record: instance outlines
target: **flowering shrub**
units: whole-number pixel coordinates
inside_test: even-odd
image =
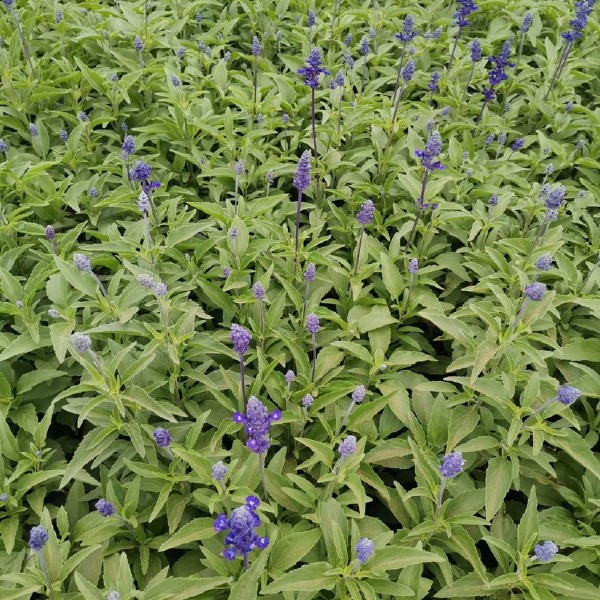
[[[140,600],[386,600],[394,598],[597,599],[600,587],[599,298],[598,9],[593,0],[562,3],[456,2],[242,2],[31,2],[3,0],[0,27],[0,67],[3,97],[0,130],[0,599]]]

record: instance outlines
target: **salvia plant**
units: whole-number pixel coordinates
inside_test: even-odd
[[[398,3],[390,0],[301,2],[34,2],[3,0],[0,37],[0,600],[373,600],[414,599],[563,600],[600,598],[600,447],[598,437],[600,286],[598,60],[600,13],[594,0],[536,3],[460,1]]]

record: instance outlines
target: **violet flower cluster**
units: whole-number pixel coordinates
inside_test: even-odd
[[[253,452],[257,454],[262,454],[266,452],[271,445],[268,435],[271,425],[281,419],[281,411],[277,409],[270,413],[258,398],[252,396],[248,399],[246,415],[238,411],[234,413],[233,418],[234,422],[243,424],[247,437],[246,446]]]
[[[305,63],[305,66],[297,70],[297,74],[303,76],[305,79],[305,85],[314,90],[319,87],[319,77],[321,74],[325,75],[329,75],[329,71],[323,67],[321,55],[319,48],[315,48],[310,54]]]

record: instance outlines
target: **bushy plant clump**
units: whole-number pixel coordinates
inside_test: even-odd
[[[0,599],[131,600],[276,600],[475,598],[539,600],[600,598],[599,293],[599,22],[594,0],[533,5],[517,2],[355,2],[140,1],[43,3],[3,0],[0,24],[0,523]]]

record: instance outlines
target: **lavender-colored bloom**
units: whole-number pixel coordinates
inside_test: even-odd
[[[134,165],[130,171],[130,179],[134,181],[143,182],[149,180],[152,174],[152,169],[145,161],[137,160]]]
[[[281,412],[277,409],[269,413],[267,409],[258,398],[251,396],[248,400],[246,414],[238,412],[234,413],[233,420],[237,423],[242,423],[245,431],[248,437],[246,444],[248,449],[257,454],[261,454],[267,451],[270,446],[270,441],[268,435],[271,425],[281,419]]]
[[[28,544],[31,549],[37,552],[40,552],[49,539],[49,535],[45,527],[38,525],[33,527],[30,531],[30,536]]]
[[[414,17],[410,14],[405,17],[403,21],[402,29],[402,33],[395,34],[395,37],[405,43],[410,42],[417,34],[414,30]]]
[[[366,36],[361,39],[360,49],[362,54],[365,56],[369,53],[369,40]]]
[[[573,110],[574,104],[572,101],[568,101],[565,106],[565,108],[567,112],[571,112]]]
[[[166,296],[168,290],[167,286],[163,283],[157,283],[156,287],[155,288],[155,292],[157,297],[161,298]]]
[[[225,62],[229,62],[229,61],[231,57],[231,53],[230,51],[226,51],[223,57]]]
[[[50,241],[53,241],[55,238],[55,229],[52,225],[48,225],[45,230],[45,234],[46,238]]]
[[[559,550],[556,544],[551,541],[544,541],[543,544],[535,546],[534,551],[535,557],[541,562],[545,563],[550,562]]]
[[[440,74],[438,71],[436,71],[432,73],[430,81],[428,85],[428,88],[432,93],[439,92],[439,88]],[[414,62],[413,61],[413,66],[414,66]]]
[[[181,80],[176,75],[172,74],[170,78],[171,80],[172,85],[175,87],[179,87],[181,84]]]
[[[498,142],[500,146],[503,146],[506,141],[507,137],[507,133],[506,132],[502,132],[499,136],[498,138]]]
[[[35,124],[31,123],[30,123],[28,129],[29,127],[29,132],[32,137],[36,137],[40,134],[39,133],[38,129]]]
[[[374,552],[374,545],[372,541],[368,538],[361,538],[356,546],[356,558],[359,563],[366,563],[373,554]]]
[[[261,51],[261,47],[260,42],[257,36],[254,36],[253,39],[251,50],[251,54],[256,57],[260,56]]]
[[[438,39],[440,38],[443,31],[443,27],[442,26],[439,26],[433,31],[432,35],[433,39]]]
[[[99,193],[96,187],[94,186],[92,186],[89,190],[89,192],[88,193],[91,198],[97,198],[99,194]]]
[[[545,172],[547,176],[551,175],[553,173],[554,169],[554,167],[552,163],[548,163],[545,168]]]
[[[336,82],[335,78],[329,81],[329,86],[330,90],[334,90],[338,87]]]
[[[569,23],[571,26],[571,30],[560,35],[568,42],[573,42],[582,37],[583,37],[583,31],[587,25],[589,17],[593,11],[595,0],[581,0],[575,3],[575,17]]]
[[[87,122],[88,120],[88,116],[84,111],[80,111],[78,114],[78,117],[81,122]]]
[[[240,159],[241,160],[238,160],[235,166],[234,171],[237,176],[241,176],[244,172],[245,170],[245,166],[244,161]]]
[[[116,511],[112,503],[105,499],[101,499],[96,502],[95,507],[98,513],[103,517],[109,517],[114,515]]]
[[[257,122],[259,125],[263,124],[264,120],[264,114],[261,113],[257,115]]]
[[[344,54],[344,59],[346,67],[350,70],[354,69],[355,62],[351,55],[349,51],[347,50]]]
[[[314,399],[312,395],[311,394],[307,394],[302,398],[302,403],[303,407],[307,409],[311,407],[313,403]]]
[[[521,33],[525,34],[530,29],[532,22],[532,14],[529,12],[527,12],[524,17],[522,22],[520,26],[520,29]]]
[[[201,12],[196,12],[195,17],[195,19],[196,23],[200,24],[202,22],[203,16]]]
[[[149,275],[145,274],[140,274],[137,278],[137,280],[140,284],[143,287],[147,289],[154,289],[156,285],[154,278]]]
[[[441,109],[440,114],[442,117],[445,117],[449,115],[450,111],[450,107],[447,106]]]
[[[558,209],[561,205],[564,200],[566,189],[563,185],[558,185],[549,192],[545,200],[545,204],[547,208],[552,209]]]
[[[459,6],[458,10],[454,13],[455,23],[459,28],[459,30],[470,24],[468,18],[471,13],[478,10],[478,6],[471,0],[457,0]]]
[[[477,62],[481,60],[482,54],[482,50],[480,41],[477,37],[468,43],[468,49],[470,50],[472,62]]]
[[[313,313],[308,313],[306,320],[306,328],[309,333],[314,334],[318,333],[320,329],[320,325],[318,317]]]
[[[58,310],[54,309],[49,309],[47,312],[49,317],[56,319],[60,318],[61,316]]]
[[[289,122],[289,115],[286,113],[285,112],[282,116],[282,121],[285,127],[286,126],[287,126]]]
[[[311,282],[315,280],[316,274],[316,268],[314,264],[313,263],[309,263],[306,268],[306,269],[304,273],[304,278],[307,282]]]
[[[223,276],[224,278],[228,278],[231,274],[231,268],[226,266],[224,267],[223,268]]]
[[[365,226],[370,224],[374,218],[375,208],[374,203],[369,199],[361,205],[361,207],[357,215],[357,219],[361,225]]]
[[[82,353],[88,352],[91,348],[92,344],[90,337],[88,335],[80,333],[75,333],[70,336],[71,343],[77,352]]]
[[[463,471],[464,461],[461,452],[453,452],[445,455],[439,468],[439,471],[443,477],[449,478],[453,478]]]
[[[489,199],[489,205],[492,207],[494,207],[498,205],[498,195],[496,194],[492,194],[492,195]]]
[[[527,298],[532,301],[541,301],[547,289],[546,285],[540,282],[533,282],[525,287],[524,293]]]
[[[59,132],[59,136],[62,142],[67,142],[69,137],[69,133],[65,130],[63,129]]]
[[[338,449],[340,454],[342,458],[346,458],[353,454],[356,451],[357,439],[354,435],[349,435],[341,442]]]
[[[366,390],[365,386],[361,385],[360,385],[356,387],[351,396],[353,403],[359,403],[363,401],[366,395]]]
[[[179,59],[183,58],[185,54],[186,50],[185,47],[179,47],[177,51],[176,52],[176,57]]]
[[[295,377],[295,373],[291,370],[288,370],[285,375],[285,379],[288,384],[290,384],[294,381]]]
[[[120,596],[119,592],[115,591],[112,591],[107,595],[106,600],[120,600]]]
[[[206,43],[202,40],[198,43],[198,48],[201,53],[205,52],[206,47]],[[260,53],[260,48],[259,51]]]
[[[316,19],[315,16],[315,12],[312,10],[310,10],[308,14],[307,24],[309,28],[312,28],[315,24]]]
[[[490,135],[486,137],[484,141],[484,145],[490,145],[494,142],[495,138],[495,134],[490,134]]]
[[[252,290],[255,299],[261,302],[264,301],[265,297],[265,290],[263,286],[260,282],[258,282],[253,285]]]
[[[353,37],[352,33],[348,33],[344,41],[346,47],[348,47],[351,45]]]
[[[548,208],[546,212],[546,220],[550,222],[552,221],[556,221],[558,218],[558,211],[559,210],[555,209]]]
[[[135,138],[131,135],[127,135],[124,140],[122,146],[122,156],[127,157],[131,156],[135,151]]]
[[[149,214],[151,207],[149,199],[147,194],[143,191],[141,191],[138,198],[137,206],[141,213],[147,215]]]
[[[265,180],[266,180],[268,184],[272,184],[274,180],[274,171],[273,169],[269,169],[266,174],[265,176]]]
[[[144,48],[144,44],[140,37],[136,36],[134,40],[134,45],[133,43],[134,48],[137,52],[141,52]]]
[[[582,139],[579,139],[575,147],[577,151],[578,150],[583,150],[583,149],[585,146],[586,140]]]
[[[421,165],[428,171],[445,169],[445,166],[441,164],[438,158],[442,148],[442,142],[441,137],[438,131],[434,131],[427,141],[424,150],[416,150],[415,155],[421,159]]]
[[[408,82],[412,79],[415,73],[415,63],[411,58],[406,64],[404,68],[401,70],[401,74],[404,81]]]
[[[219,461],[213,465],[212,470],[212,477],[217,481],[222,482],[228,470],[226,465],[221,461]]]
[[[319,76],[322,74],[329,75],[329,72],[322,65],[321,54],[319,48],[315,48],[306,61],[305,66],[297,70],[298,75],[304,76],[305,80],[305,84],[313,90],[319,88]]]
[[[225,540],[226,548],[223,552],[223,556],[228,560],[233,560],[238,556],[243,557],[245,562],[250,552],[256,548],[263,549],[267,547],[269,543],[269,538],[257,536],[259,535],[253,530],[260,525],[260,518],[254,511],[258,506],[258,498],[250,495],[247,499],[246,504],[233,510],[229,520],[225,514],[219,515],[213,524],[217,532],[230,530]]]
[[[306,190],[309,186],[311,181],[311,152],[307,150],[303,152],[298,163],[293,181],[294,186],[297,190],[302,191]]]
[[[583,393],[578,389],[568,385],[563,385],[558,388],[557,396],[558,400],[561,404],[570,405],[574,403]]]
[[[552,267],[553,260],[551,254],[544,254],[535,262],[535,266],[538,271],[549,271]]]
[[[232,324],[231,329],[230,338],[232,342],[234,351],[238,354],[242,356],[248,351],[249,345],[252,338],[251,334],[245,329],[239,325],[235,324]]]
[[[370,28],[369,31],[369,37],[373,40],[374,40],[376,36],[376,32],[374,28]]]
[[[494,55],[487,58],[494,66],[488,71],[489,87],[483,89],[484,97],[486,101],[492,101],[495,97],[495,87],[508,78],[505,70],[509,67],[513,68],[516,64],[508,60],[511,54],[511,39],[508,39],[504,44],[502,49],[496,58]]]
[[[161,448],[169,447],[171,443],[171,436],[165,428],[159,427],[154,430],[153,435],[155,441],[158,447]]]
[[[84,255],[79,253],[73,254],[73,263],[76,268],[82,271],[89,272],[91,271],[91,261]]]
[[[418,259],[414,258],[413,258],[409,260],[408,266],[408,270],[411,275],[415,275],[418,271],[419,267]]]
[[[62,10],[58,10],[56,13],[55,18],[55,23],[58,24],[63,21],[63,12]]]
[[[337,75],[336,76],[335,81],[338,87],[342,87],[345,83],[345,79],[343,74],[342,71],[338,71]]]
[[[237,228],[233,227],[229,230],[229,237],[233,240],[237,239],[239,232]]]
[[[128,126],[127,123],[123,122],[120,127],[121,127],[121,129],[125,134],[128,130]]]
[[[523,138],[519,138],[512,144],[511,148],[513,152],[519,151],[524,147],[525,141]]]
[[[1,153],[6,154],[8,150],[8,144],[2,139],[0,139],[0,152],[3,152]]]
[[[411,44],[408,49],[408,52],[411,57],[415,55],[416,51],[415,45]]]
[[[0,502],[5,502],[7,501],[9,497],[7,493],[1,493],[0,496]]]
[[[18,309],[22,309],[24,305],[22,301],[21,300],[17,300],[15,303],[15,305]]]

